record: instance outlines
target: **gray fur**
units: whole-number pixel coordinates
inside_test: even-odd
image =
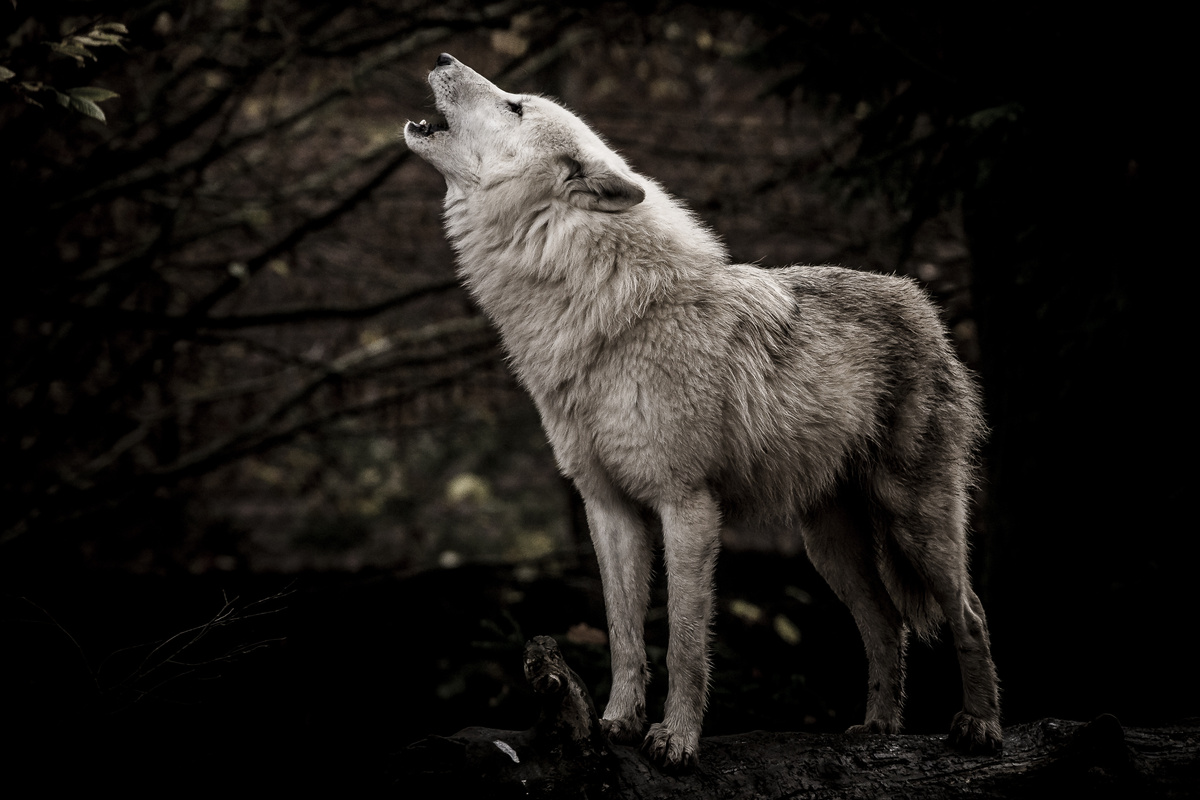
[[[406,142],[446,177],[445,222],[464,283],[499,329],[513,369],[536,403],[560,467],[581,491],[600,568],[609,620],[614,684],[603,722],[611,738],[642,743],[651,758],[669,768],[695,763],[709,681],[708,637],[713,615],[713,574],[723,519],[750,518],[785,526],[799,523],[810,559],[854,615],[870,661],[867,715],[856,731],[894,733],[900,729],[907,631],[926,637],[947,621],[959,651],[965,706],[953,724],[952,739],[971,750],[1000,746],[998,690],[983,610],[968,581],[966,527],[974,455],[985,431],[976,384],[955,356],[933,305],[910,279],[829,267],[762,268],[732,264],[718,238],[653,181],[637,174],[581,120],[547,98],[507,94],[447,55],[429,78],[449,129],[408,122]],[[664,720],[646,730],[645,687],[648,673],[642,633],[654,556],[644,512],[661,518],[669,595],[668,693]]]

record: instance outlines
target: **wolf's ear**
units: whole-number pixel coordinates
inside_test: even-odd
[[[567,172],[565,180],[568,202],[583,209],[607,212],[619,212],[641,203],[645,197],[645,191],[630,179],[621,175],[602,165],[594,164],[585,165],[570,156],[562,156],[562,162]]]

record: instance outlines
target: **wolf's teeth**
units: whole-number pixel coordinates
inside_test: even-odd
[[[422,119],[419,123],[419,125],[423,126],[427,125],[427,124],[426,120]]]

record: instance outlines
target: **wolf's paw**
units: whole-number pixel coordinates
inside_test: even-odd
[[[852,726],[847,729],[846,733],[850,735],[875,734],[896,734],[900,732],[900,726],[896,723],[890,723],[880,720],[869,720],[861,724]]]
[[[961,752],[969,754],[997,754],[1003,749],[1003,735],[997,718],[982,718],[961,710],[955,717],[952,724],[949,741],[952,746]]]
[[[698,733],[683,733],[671,730],[663,723],[654,723],[650,728],[640,750],[653,762],[668,772],[688,772],[698,767]]]
[[[620,719],[600,719],[601,727],[608,740],[615,744],[636,745],[642,741],[645,728],[645,718],[622,718]]]

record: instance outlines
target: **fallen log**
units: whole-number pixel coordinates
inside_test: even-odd
[[[568,798],[670,799],[745,798],[808,800],[899,798],[1022,798],[1055,797],[1177,799],[1200,797],[1200,719],[1160,728],[1123,728],[1115,716],[1105,714],[1088,723],[1049,719],[1006,727],[1003,753],[995,756],[962,755],[948,747],[945,736],[816,734],[761,731],[703,738],[699,768],[687,774],[665,774],[633,748],[609,744],[602,733],[588,690],[566,664],[553,639],[538,636],[525,645],[525,675],[542,705],[540,720],[527,732],[470,727],[450,736],[430,736],[414,744],[397,758],[397,783],[415,796],[473,796],[493,798]]]

